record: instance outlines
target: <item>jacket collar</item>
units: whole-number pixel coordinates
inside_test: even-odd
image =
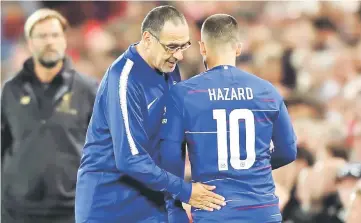
[[[69,59],[67,56],[63,61],[64,61],[62,69],[59,72],[55,77],[56,78],[61,80],[65,83],[69,82],[72,77],[72,72],[73,68],[70,57]],[[21,72],[23,77],[28,80],[32,80],[37,79],[34,69],[34,61],[32,57],[30,57],[24,62],[22,72]]]

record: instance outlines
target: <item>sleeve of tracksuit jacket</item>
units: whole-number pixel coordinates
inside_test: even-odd
[[[148,137],[143,123],[145,112],[142,108],[142,103],[145,103],[140,87],[138,86],[136,78],[132,75],[136,72],[133,68],[133,62],[128,59],[122,67],[120,74],[118,69],[110,69],[109,71],[107,106],[107,114],[110,131],[112,136],[116,166],[120,171],[130,176],[153,190],[167,192],[183,202],[188,202],[190,198],[192,189],[192,185],[186,182],[182,179],[162,169],[156,165],[145,149],[148,145]]]

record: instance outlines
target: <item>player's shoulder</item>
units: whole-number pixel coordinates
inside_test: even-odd
[[[187,92],[194,88],[201,82],[202,76],[205,72],[203,72],[201,73],[196,75],[186,80],[184,80],[178,83],[171,88],[171,92],[174,94],[183,95],[187,94]]]
[[[185,81],[188,81],[186,80],[184,81],[179,82],[171,87],[169,93],[172,95],[176,95],[180,97],[183,97],[184,96],[186,91],[187,91],[188,87],[185,83]]]
[[[202,72],[193,76],[187,80],[186,81],[190,82],[190,83],[199,81],[199,80],[204,78],[206,76],[203,76],[207,73],[209,73],[209,71],[205,71],[203,72]]]
[[[270,82],[262,78],[261,78],[255,74],[253,73],[248,72],[244,70],[237,68],[238,72],[244,77],[249,80],[254,82],[258,84],[270,87]]]
[[[262,89],[265,90],[265,93],[274,94],[279,96],[279,93],[276,87],[270,82],[269,81],[262,78],[252,73],[247,72],[242,70],[240,70],[247,78],[250,83],[251,81],[253,85],[257,86],[258,89]]]
[[[133,63],[130,59],[128,62],[128,58],[126,58],[124,54],[122,54],[115,60],[112,63],[108,68],[107,73],[109,73],[111,75],[116,75],[116,74],[120,75],[124,68],[131,66],[133,66]]]
[[[206,75],[207,71],[203,71],[205,72],[202,72],[193,76],[188,79],[181,82],[176,85],[177,86],[180,88],[184,88],[185,89],[193,87],[197,85],[201,82],[203,81],[201,80],[205,78],[205,73]]]
[[[126,52],[125,52],[116,59],[109,67],[107,71],[108,77],[110,79],[122,79],[126,80],[128,84],[134,82],[138,77],[139,79],[139,75],[133,75],[137,73],[136,71],[135,73],[136,67],[136,63],[132,59],[127,56]]]
[[[138,92],[139,86],[138,88],[137,81],[133,79],[135,75],[131,75],[134,65],[133,61],[128,58],[123,54],[122,54],[109,66],[102,79],[99,85],[98,89],[97,94],[102,94],[105,92],[113,91],[117,89],[119,91],[122,89],[128,92]]]

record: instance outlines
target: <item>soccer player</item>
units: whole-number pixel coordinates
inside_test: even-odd
[[[188,25],[183,15],[172,6],[161,6],[150,11],[142,23],[142,38],[140,42],[133,45],[110,66],[102,80],[97,93],[92,116],[89,126],[78,175],[76,193],[76,222],[99,223],[167,222],[167,217],[164,202],[163,194],[155,191],[161,191],[193,206],[207,210],[219,209],[224,203],[224,198],[210,191],[213,187],[199,183],[191,184],[159,168],[159,152],[155,146],[159,140],[158,136],[164,105],[163,94],[168,92],[169,87],[180,81],[180,75],[176,63],[183,59],[182,52],[190,46]]]
[[[223,14],[217,14],[206,19],[202,26],[200,48],[207,71],[178,84],[171,89],[167,97],[166,110],[161,129],[161,160],[165,169],[180,176],[183,174],[184,164],[182,160],[181,143],[185,140],[188,145],[193,180],[198,182],[209,183],[217,186],[216,192],[226,198],[227,206],[223,207],[220,211],[208,212],[198,209],[192,208],[192,215],[194,222],[200,223],[219,222],[236,223],[243,222],[252,223],[281,222],[282,218],[279,208],[279,201],[275,193],[275,188],[271,172],[275,169],[291,163],[296,157],[296,139],[287,110],[282,98],[273,86],[268,82],[235,67],[236,56],[240,55],[240,50],[237,21],[231,16]],[[176,222],[186,214],[178,209],[169,221]],[[270,147],[272,139],[275,148],[272,154]]]

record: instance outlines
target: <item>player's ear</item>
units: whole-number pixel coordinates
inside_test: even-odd
[[[236,52],[236,57],[240,56],[241,52],[241,49],[242,43],[238,43],[237,45]]]
[[[200,53],[202,56],[206,56],[206,48],[204,42],[200,41],[198,41],[200,49]]]
[[[151,43],[151,34],[149,32],[145,31],[144,33],[143,31],[142,38],[143,42],[144,42],[146,47],[149,48]]]

